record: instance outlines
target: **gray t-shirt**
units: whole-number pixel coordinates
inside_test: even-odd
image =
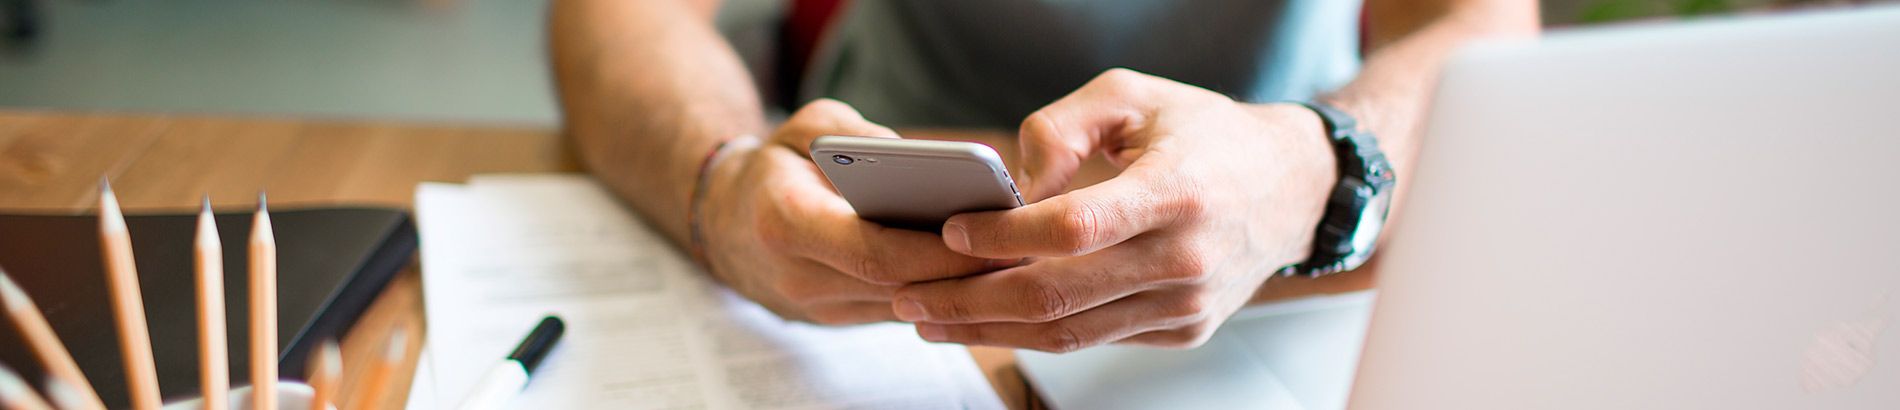
[[[1304,99],[1345,84],[1358,69],[1358,0],[855,0],[818,51],[802,86],[801,101],[829,96],[853,104],[871,120],[893,126],[1015,127],[1031,112],[1063,96],[1109,68],[1125,67],[1218,91],[1246,102]]]

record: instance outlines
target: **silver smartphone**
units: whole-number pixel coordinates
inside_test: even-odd
[[[936,232],[949,217],[959,213],[1007,209],[1023,206],[1023,202],[999,155],[990,147],[979,143],[847,136],[823,136],[812,142],[810,156],[836,189],[852,206],[862,218],[893,227]]]

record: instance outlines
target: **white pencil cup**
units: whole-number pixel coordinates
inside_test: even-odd
[[[289,381],[281,381],[277,384],[278,408],[285,410],[310,410],[310,402],[313,398],[314,392],[312,388],[306,384]],[[246,386],[233,389],[229,392],[230,410],[251,410],[251,386]],[[199,410],[203,408],[202,396],[166,404],[163,410]],[[327,409],[335,410],[334,403]]]

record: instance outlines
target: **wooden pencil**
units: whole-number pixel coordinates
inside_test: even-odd
[[[87,392],[92,392],[89,386],[82,392],[79,386],[61,379],[49,376],[45,381],[44,387],[45,397],[56,409],[95,409],[104,410],[103,406],[94,405],[100,399],[95,395],[88,396]]]
[[[64,381],[77,387],[82,406],[61,406],[67,408],[92,409],[103,409],[104,405],[96,392],[92,389],[88,380],[34,302],[6,273],[4,269],[0,269],[0,304],[4,304],[7,315],[47,372],[50,378]]]
[[[207,196],[203,200],[198,218],[194,250],[199,338],[200,373],[203,398],[203,408],[207,410],[226,410],[229,405],[228,353],[221,242]]]
[[[354,395],[348,400],[352,409],[377,409],[387,394],[395,370],[406,355],[408,332],[408,326],[397,326],[391,333],[383,354],[373,359],[366,372],[354,390]]]
[[[337,400],[337,391],[340,384],[343,370],[340,347],[335,340],[326,340],[318,348],[313,351],[308,365],[309,371],[307,378],[314,393],[310,405],[310,410],[333,410],[332,404]]]
[[[51,410],[52,406],[14,371],[3,364],[0,364],[0,407],[9,410]]]
[[[132,407],[139,410],[157,410],[161,406],[159,385],[156,377],[155,366],[130,237],[117,200],[106,181],[102,177],[100,200],[100,229],[101,247],[120,343]]]
[[[276,248],[265,195],[260,192],[249,243],[250,319],[250,364],[252,383],[252,409],[277,409],[276,383],[278,379],[276,278],[277,274]]]

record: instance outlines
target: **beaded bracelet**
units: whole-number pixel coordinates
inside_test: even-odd
[[[710,270],[710,261],[706,258],[704,237],[700,228],[699,218],[700,214],[699,209],[703,201],[709,178],[709,170],[721,159],[727,156],[729,152],[736,150],[748,150],[761,145],[761,138],[748,134],[722,141],[709,151],[698,167],[692,192],[689,201],[687,213],[690,255]]]

